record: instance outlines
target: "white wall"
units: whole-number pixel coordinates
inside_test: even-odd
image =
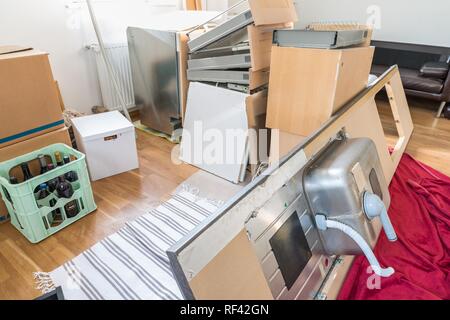
[[[450,47],[450,38],[447,34],[447,30],[450,30],[450,0],[433,0],[429,1],[423,0],[294,0],[299,16],[299,21],[295,26],[301,28],[313,22],[355,22],[376,24],[374,39],[378,40],[404,42]],[[223,10],[240,0],[204,0],[206,9],[213,10]]]
[[[203,0],[202,3],[203,9],[206,10],[213,11],[217,11],[221,12],[226,10],[232,6],[242,1],[240,0]],[[229,11],[232,14],[241,12],[246,9],[249,8],[248,3],[242,3],[234,10]]]
[[[50,58],[55,78],[59,81],[62,94],[67,106],[88,113],[93,105],[102,104],[94,60],[90,52],[85,50],[84,46],[95,41],[85,2],[69,0],[0,0],[0,45],[15,44],[35,47],[50,53]],[[367,9],[372,5],[380,6],[381,28],[375,31],[375,39],[450,46],[450,37],[446,34],[450,27],[450,20],[448,16],[450,9],[450,1],[446,0],[425,1],[421,0],[295,0],[300,18],[299,27],[315,21],[353,21],[366,22],[369,16]],[[127,25],[149,25],[158,13],[174,11],[182,0],[94,0],[94,6],[106,42],[120,42],[126,40],[125,31]],[[222,10],[239,0],[205,0],[205,8],[212,10]]]
[[[354,21],[362,23],[366,23],[368,19],[380,23],[374,34],[374,39],[379,40],[424,44],[450,47],[450,36],[447,34],[450,29],[450,21],[449,17],[450,9],[450,1],[446,0],[434,0],[430,1],[422,0],[295,0],[300,18],[298,26],[303,27],[312,22],[321,21]],[[379,19],[372,20],[379,15]]]
[[[50,60],[55,78],[59,83],[66,106],[84,112],[89,112],[92,106],[102,104],[100,90],[97,78],[95,62],[91,53],[83,47],[95,41],[93,30],[89,18],[86,3],[82,1],[62,0],[0,0],[0,45],[14,44],[34,47],[50,53]],[[151,21],[155,14],[176,10],[179,1],[173,0],[95,0],[94,5],[103,34],[106,42],[117,42],[126,41],[125,29],[128,24],[144,24]]]

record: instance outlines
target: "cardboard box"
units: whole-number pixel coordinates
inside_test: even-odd
[[[293,0],[249,0],[249,5],[251,9],[252,15],[256,26],[295,22],[298,20],[297,12],[296,11]]]
[[[7,147],[0,148],[0,162],[2,162],[19,156],[33,151],[47,146],[52,144],[59,143],[63,143],[71,147],[71,142],[70,137],[68,132],[68,128],[65,127],[58,130],[42,135],[36,137]],[[0,221],[1,217],[5,217],[8,213],[5,205],[2,199],[0,199]],[[30,169],[34,175],[38,172],[39,168],[37,160],[33,167],[30,164]]]
[[[286,24],[281,24],[266,26],[259,26],[251,25],[247,27],[248,33],[249,42],[251,58],[251,68],[253,71],[257,71],[270,68],[271,53],[272,49],[273,31],[276,29],[293,29],[293,23],[284,23]]]
[[[272,129],[271,132],[270,153],[269,162],[271,164],[276,162],[280,160],[290,152],[297,146],[301,143],[306,140],[306,137],[285,132],[281,131],[277,129]]]
[[[0,48],[0,148],[20,142],[58,129],[64,126],[57,86],[53,77],[47,53],[27,48],[9,46]]]
[[[246,99],[246,106],[249,129],[250,128],[262,129],[265,128],[265,121],[266,117],[267,105],[268,90],[265,89],[258,92],[248,96]]]
[[[180,71],[178,82],[179,82],[179,91],[181,107],[181,112],[180,114],[182,122],[184,123],[184,117],[186,109],[187,99],[187,94],[189,86],[189,82],[187,78],[187,69],[188,53],[189,51],[187,43],[189,40],[188,34],[181,32],[177,33],[179,47],[178,58],[178,67]]]
[[[301,48],[279,47],[274,46],[272,50],[266,127],[280,130],[300,136],[308,136],[316,130],[344,105],[360,92],[366,88],[374,52],[374,47],[363,47],[338,50],[332,50]]]

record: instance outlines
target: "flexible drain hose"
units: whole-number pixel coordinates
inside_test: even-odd
[[[382,277],[387,277],[391,276],[395,272],[392,267],[384,268],[381,267],[371,248],[362,236],[355,230],[351,227],[345,224],[335,221],[331,220],[327,220],[324,215],[316,215],[316,220],[318,228],[324,230],[329,229],[327,228],[336,229],[342,231],[356,242],[362,250],[370,264],[374,272],[378,275]]]

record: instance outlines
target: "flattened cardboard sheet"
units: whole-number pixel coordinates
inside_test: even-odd
[[[256,26],[295,22],[298,20],[297,12],[296,11],[293,0],[249,0],[249,3],[255,24]]]

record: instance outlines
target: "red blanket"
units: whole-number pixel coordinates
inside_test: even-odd
[[[405,154],[390,185],[391,203],[389,214],[398,236],[398,242],[390,243],[382,231],[375,248],[375,254],[383,267],[390,266],[396,270],[395,274],[388,278],[379,278],[373,275],[368,269],[369,265],[364,256],[356,257],[338,298],[342,300],[369,299],[376,300],[399,299],[450,299],[450,178],[427,166],[415,160],[410,156]]]

